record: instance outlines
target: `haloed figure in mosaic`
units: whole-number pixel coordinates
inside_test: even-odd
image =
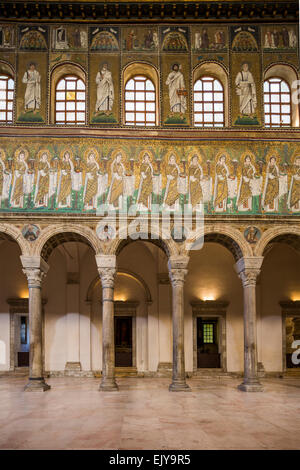
[[[113,106],[114,98],[114,86],[112,77],[112,73],[108,69],[108,63],[103,63],[98,72],[96,76],[97,94],[97,99],[95,109],[95,113],[104,112],[108,115],[111,111]]]
[[[229,171],[228,167],[226,163],[226,155],[221,155],[217,164],[216,163],[215,176],[214,199],[214,208],[216,212],[226,212],[227,208],[228,190],[228,185]]]
[[[237,74],[235,82],[236,88],[236,92],[239,97],[239,106],[241,115],[251,115],[255,112],[257,105],[256,88],[253,76],[249,69],[249,64],[246,62],[242,64],[242,70]]]
[[[99,165],[96,160],[94,152],[91,152],[88,156],[87,160],[86,169],[85,183],[83,196],[84,202],[84,208],[89,210],[90,209],[97,209],[97,201],[99,181]]]
[[[265,185],[263,195],[262,204],[265,211],[268,212],[278,211],[279,191],[279,169],[277,165],[277,160],[275,156],[272,156],[267,166],[266,175]]]
[[[180,69],[180,64],[176,63],[172,65],[172,70],[169,74],[167,79],[166,84],[169,88],[169,97],[170,109],[171,113],[179,113],[183,114],[186,112],[187,108],[186,90],[185,87],[184,77]]]
[[[124,166],[122,162],[122,154],[118,153],[112,163],[111,168],[111,182],[107,198],[110,208],[115,210],[117,209],[121,209],[123,204],[124,183],[125,175],[125,170]]]
[[[24,74],[22,81],[26,85],[26,89],[24,97],[24,108],[25,112],[33,111],[35,114],[40,109],[41,103],[41,78],[40,74],[36,69],[36,64],[33,62],[29,64],[27,71]]]
[[[300,212],[300,156],[297,156],[295,159],[292,172],[292,175],[288,197],[288,208],[293,212]]]
[[[172,154],[169,159],[169,161],[166,167],[166,171],[167,183],[164,196],[164,200],[163,204],[165,209],[172,210],[179,210],[179,196],[178,185],[179,181],[180,171],[179,167],[176,162],[176,158],[174,154]]]
[[[189,203],[192,207],[193,210],[200,208],[200,204],[203,200],[203,194],[201,185],[201,181],[203,178],[203,171],[201,165],[200,165],[198,156],[194,155],[191,160],[190,166],[188,171],[189,183],[188,191]]]
[[[140,181],[138,191],[137,202],[139,210],[151,210],[151,203],[153,188],[153,168],[151,163],[149,154],[147,152],[143,158],[140,169]]]
[[[248,154],[245,158],[243,167],[242,168],[242,172],[240,184],[237,198],[238,210],[242,212],[245,211],[252,211],[252,199],[253,195],[252,188],[252,183],[254,179],[256,172],[254,165],[253,166],[251,158]]]
[[[20,151],[19,155],[16,160],[14,166],[14,178],[11,195],[11,206],[17,208],[23,208],[24,204],[24,198],[25,194],[29,194],[31,189],[31,176],[29,172],[29,168],[25,158],[25,151]]]
[[[3,201],[7,201],[9,197],[9,193],[12,177],[12,176],[11,172],[6,169],[6,167],[4,159],[4,152],[0,151],[0,207],[2,202]]]
[[[38,171],[36,187],[35,189],[34,204],[37,207],[47,207],[49,199],[50,181],[50,164],[48,161],[48,156],[46,152],[41,155],[40,161],[38,167]]]
[[[61,170],[59,182],[58,187],[57,200],[57,204],[59,208],[71,208],[71,200],[72,180],[72,176],[74,172],[74,165],[71,159],[70,154],[67,150],[63,156],[61,164]]]

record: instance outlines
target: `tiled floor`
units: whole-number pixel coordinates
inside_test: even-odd
[[[120,392],[98,392],[99,380],[88,378],[59,378],[47,379],[53,389],[44,393],[23,393],[23,387],[27,380],[23,377],[0,377],[0,449],[300,449],[300,379],[267,379],[263,381],[265,388],[263,393],[246,393],[238,391],[236,387],[240,381],[235,379],[193,379],[188,381],[192,389],[191,393],[170,393],[168,389],[169,379],[133,378],[119,379]]]

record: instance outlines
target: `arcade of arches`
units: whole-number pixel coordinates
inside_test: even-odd
[[[297,226],[280,226],[266,230],[252,253],[233,227],[225,225],[207,227],[203,247],[197,250],[185,250],[185,242],[143,239],[103,242],[94,237],[92,230],[84,226],[68,224],[42,229],[36,249],[32,251],[32,242],[22,241],[19,229],[3,223],[0,249],[1,263],[1,371],[13,371],[29,365],[29,348],[31,353],[29,381],[26,389],[49,389],[44,377],[69,376],[100,377],[100,390],[117,390],[116,376],[161,377],[173,376],[169,390],[189,390],[185,378],[209,372],[219,375],[245,376],[239,389],[247,391],[262,391],[260,377],[281,375],[297,369],[291,362],[292,342],[299,337],[300,305],[300,240]]]

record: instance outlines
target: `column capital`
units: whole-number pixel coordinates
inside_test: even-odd
[[[242,281],[244,287],[251,286],[255,286],[256,284],[257,277],[260,273],[264,257],[245,257],[240,259],[239,259],[235,265],[235,269],[239,276]]]
[[[179,286],[183,285],[185,276],[188,272],[187,267],[189,261],[189,257],[187,256],[171,256],[169,259],[168,263],[169,275],[171,281],[174,286]]]
[[[101,280],[102,284],[102,287],[114,288],[114,283],[116,272],[116,256],[114,255],[96,255],[95,257],[98,270]]]
[[[45,262],[43,258],[39,256],[28,256],[22,255],[20,257],[23,268],[23,272],[27,277],[29,287],[40,287],[42,280],[46,275],[49,269],[49,265]]]

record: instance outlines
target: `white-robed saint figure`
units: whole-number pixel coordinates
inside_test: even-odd
[[[237,75],[235,81],[236,88],[236,92],[239,97],[239,103],[240,113],[243,115],[252,115],[255,111],[257,106],[256,87],[254,81],[253,76],[249,69],[249,64],[245,62],[242,65],[242,69]]]
[[[31,111],[36,112],[40,109],[41,103],[41,78],[40,74],[36,69],[36,64],[32,62],[29,66],[27,70],[24,74],[22,81],[26,85],[26,89],[24,97],[24,106],[25,112]]]
[[[180,67],[178,63],[172,64],[172,70],[169,74],[167,79],[166,84],[169,88],[169,95],[170,109],[171,113],[179,113],[184,114],[187,110],[187,104],[185,84],[183,75],[181,71],[180,72]]]
[[[112,110],[114,99],[114,87],[113,83],[112,74],[108,69],[107,63],[104,63],[101,68],[98,72],[96,76],[97,94],[97,99],[95,109],[96,114],[100,111],[109,112]]]

